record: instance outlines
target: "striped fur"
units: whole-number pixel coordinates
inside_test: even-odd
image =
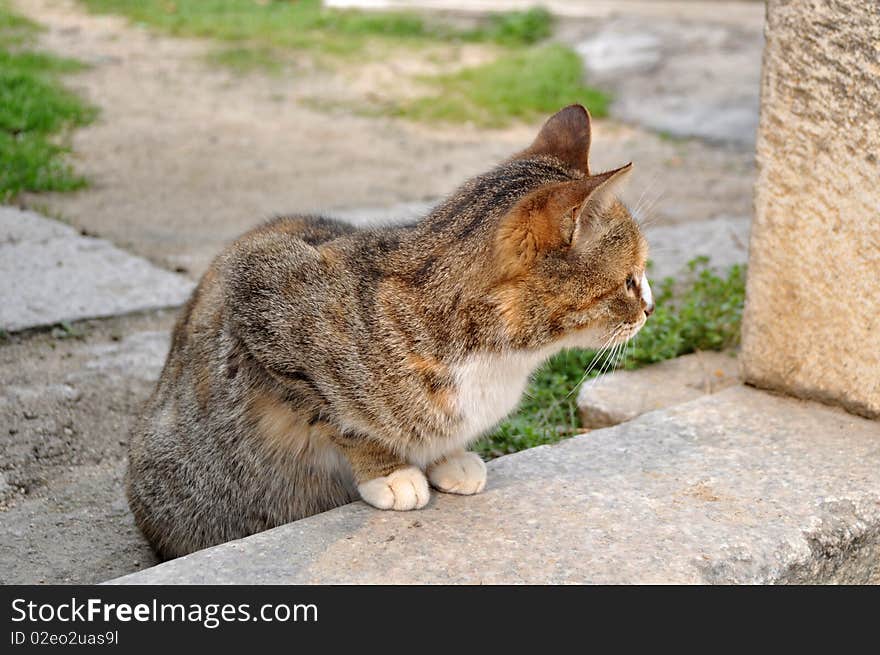
[[[531,371],[561,347],[598,345],[617,328],[620,341],[634,335],[645,321],[646,245],[628,211],[615,199],[614,189],[630,168],[592,176],[588,170],[589,118],[583,107],[571,106],[550,119],[530,148],[464,185],[419,222],[401,227],[359,230],[327,218],[281,217],[243,235],[215,260],[183,310],[173,333],[171,350],[157,387],[132,433],[127,491],[138,525],[162,557],[174,557],[335,507],[360,496],[377,506],[408,510],[427,501],[423,470],[441,490],[482,490],[485,472],[463,450],[514,407]]]

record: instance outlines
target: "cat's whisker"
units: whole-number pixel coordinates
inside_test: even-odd
[[[639,197],[632,212],[632,214],[637,221],[641,222],[642,212],[646,203],[644,205],[645,198],[648,193],[660,178],[655,174],[648,182]]]
[[[616,371],[621,360],[621,354],[625,360],[626,349],[631,340],[627,340],[616,345],[609,356],[606,360],[597,376],[590,381],[590,388],[598,384],[598,380],[603,377],[606,373]],[[625,329],[622,325],[617,333],[618,335]]]
[[[584,373],[582,376],[565,397],[566,398],[570,397],[580,386],[588,376],[618,334],[622,326],[617,326],[610,331],[610,334],[607,339],[603,344],[596,352],[593,358],[586,368]]]
[[[635,217],[641,222],[641,216],[649,217],[660,202],[665,194],[665,189],[659,189],[657,193],[653,197],[648,199],[641,207],[640,210],[641,213]]]
[[[618,343],[612,349],[610,354],[606,358],[596,377],[590,382],[590,386],[592,387],[598,384],[598,380],[604,376],[612,366],[616,356],[622,344]],[[621,327],[618,334],[624,329]]]
[[[661,188],[653,197],[648,199],[641,208],[642,214],[646,217],[650,216],[655,209],[660,203],[666,192]]]
[[[640,229],[645,230],[655,225],[660,220],[661,216],[660,214],[655,212],[660,203],[662,192],[657,197],[644,205],[640,210],[637,219]]]

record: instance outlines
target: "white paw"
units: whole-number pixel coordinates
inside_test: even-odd
[[[477,454],[470,452],[462,452],[449,456],[428,468],[428,477],[432,486],[443,492],[465,495],[471,495],[481,492],[485,487],[487,476],[486,465]]]
[[[426,505],[430,497],[429,487],[424,473],[418,468],[411,466],[394,471],[390,475],[373,479],[358,486],[358,490],[363,500],[376,508],[402,511],[422,508]]]

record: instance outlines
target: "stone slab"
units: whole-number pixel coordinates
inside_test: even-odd
[[[770,0],[763,76],[761,124],[757,147],[758,175],[755,192],[755,216],[743,327],[742,365],[747,382],[800,396],[839,404],[861,414],[880,418],[880,183],[880,93],[878,55],[880,39],[880,13],[876,2],[852,3],[845,0]]]
[[[738,362],[732,353],[702,352],[687,355],[632,371],[616,371],[585,382],[582,386],[578,398],[578,405],[583,427],[592,429],[608,427],[628,421],[647,412],[688,402],[709,394],[716,393],[739,382]]]
[[[880,424],[835,409],[737,386],[683,405],[647,414],[631,422],[491,461],[487,491],[472,498],[435,494],[425,510],[404,513],[380,512],[360,502],[240,540],[212,548],[112,581],[117,584],[456,583],[693,583],[880,582]]]
[[[651,17],[624,14],[604,22],[599,29],[574,43],[575,50],[581,55],[591,83],[612,92],[614,99],[611,110],[613,116],[676,137],[696,137],[750,147],[754,145],[759,113],[759,95],[762,45],[762,21],[749,20],[738,24],[721,24],[711,18],[698,21]],[[751,6],[757,17],[762,17],[763,8],[755,2]]]
[[[649,257],[653,264],[648,276],[653,280],[660,280],[668,276],[675,277],[681,274],[688,261],[700,256],[709,257],[711,267],[716,270],[725,271],[735,264],[745,264],[748,260],[748,248],[751,219],[744,217],[727,217],[723,216],[703,221],[659,226],[648,226],[644,231],[649,244]]]
[[[11,331],[51,325],[59,322],[119,315],[143,310],[180,305],[186,300],[194,285],[190,280],[159,268],[142,258],[131,255],[105,240],[83,236],[72,227],[14,207],[0,207],[0,328]]]

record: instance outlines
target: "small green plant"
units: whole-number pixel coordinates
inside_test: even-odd
[[[700,350],[724,350],[738,345],[745,293],[745,266],[733,266],[726,275],[719,275],[709,268],[709,258],[699,257],[688,263],[688,276],[679,282],[670,277],[662,281],[656,295],[657,309],[636,338],[617,360],[610,360],[608,354],[585,350],[567,350],[551,359],[536,373],[517,412],[498,426],[496,430],[478,443],[477,449],[484,457],[491,458],[543,444],[553,443],[579,432],[581,427],[577,407],[577,389],[581,383],[598,375],[601,370],[612,367],[632,369]]]
[[[595,117],[606,116],[610,97],[584,84],[583,65],[578,55],[568,47],[558,44],[537,47],[505,57],[484,65],[465,69],[451,74],[425,78],[427,82],[437,87],[438,94],[416,99],[395,109],[396,114],[420,120],[456,122],[469,121],[479,125],[494,127],[506,125],[513,119],[533,120],[556,111],[561,107],[574,103],[584,104]]]
[[[84,326],[76,326],[67,321],[62,321],[52,328],[51,332],[51,336],[56,339],[62,340],[71,339],[84,339],[87,335],[87,328]]]
[[[38,29],[36,25],[10,12],[0,2],[0,202],[7,202],[21,191],[65,191],[85,186],[86,180],[75,173],[65,159],[68,148],[57,141],[71,128],[87,124],[96,116],[96,110],[60,84],[59,79],[62,74],[80,70],[83,66],[78,62],[26,50]]]

